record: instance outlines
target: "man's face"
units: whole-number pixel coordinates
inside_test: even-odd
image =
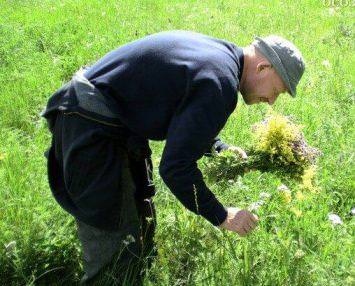
[[[273,67],[267,62],[260,62],[257,66],[253,72],[249,75],[247,79],[244,87],[241,93],[246,104],[250,105],[259,103],[264,102],[272,105],[280,94],[287,91],[287,90],[282,80]]]

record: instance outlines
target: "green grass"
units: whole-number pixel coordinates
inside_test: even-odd
[[[0,285],[75,285],[82,274],[80,245],[77,239],[73,220],[58,207],[51,195],[47,181],[45,158],[43,154],[50,144],[50,135],[43,120],[38,115],[46,103],[49,96],[81,66],[93,62],[110,50],[142,36],[163,30],[176,29],[193,30],[231,41],[244,47],[257,35],[278,34],[293,41],[303,53],[307,66],[295,100],[283,94],[275,105],[275,110],[285,115],[292,114],[303,128],[308,143],[324,152],[318,163],[317,182],[321,192],[300,203],[293,200],[291,204],[304,212],[299,218],[277,199],[277,188],[282,182],[289,186],[293,196],[299,187],[293,180],[286,181],[272,173],[251,172],[233,182],[209,183],[210,188],[226,206],[245,207],[258,200],[260,192],[268,192],[274,195],[268,204],[258,211],[260,222],[256,230],[246,238],[218,230],[202,219],[186,211],[163,184],[156,172],[163,143],[153,142],[156,184],[158,192],[155,199],[158,215],[158,227],[156,237],[159,248],[159,256],[147,276],[145,285],[355,285],[354,246],[354,217],[348,214],[355,205],[354,130],[354,8],[350,6],[332,10],[324,6],[322,1],[251,1],[230,0],[226,1],[135,1],[67,1],[24,1],[0,0],[0,159],[0,188]],[[220,135],[226,142],[244,147],[249,144],[251,137],[250,126],[264,117],[267,109],[265,105],[247,106],[241,101]],[[327,217],[328,213],[336,213],[343,219],[343,225],[332,226]],[[16,241],[11,251],[6,251],[4,245]],[[330,68],[321,63],[328,60]]]

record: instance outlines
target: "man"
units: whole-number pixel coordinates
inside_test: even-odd
[[[155,224],[155,209],[151,198],[155,192],[151,176],[152,170],[148,140],[166,140],[159,169],[162,179],[177,198],[187,209],[205,218],[215,226],[232,231],[244,236],[256,227],[258,217],[250,212],[236,208],[225,208],[206,186],[196,162],[214,146],[217,152],[230,147],[245,158],[246,154],[239,148],[224,144],[216,137],[236,107],[238,89],[247,105],[263,102],[273,104],[280,93],[287,92],[295,97],[297,85],[304,71],[304,65],[300,52],[293,44],[280,37],[274,36],[259,38],[243,49],[230,42],[194,32],[177,30],[157,33],[129,43],[107,54],[90,67],[75,74],[72,80],[56,92],[50,99],[42,115],[48,120],[49,128],[53,134],[51,146],[47,153],[49,182],[54,196],[60,205],[76,218],[79,237],[82,243],[85,274],[81,282],[103,281],[101,276],[110,263],[121,268],[113,274],[121,285],[124,279],[138,279],[129,285],[141,283],[144,271],[136,275],[128,275],[143,268],[142,262],[156,254],[153,239]]]

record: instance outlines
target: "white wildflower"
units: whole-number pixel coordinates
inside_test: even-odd
[[[270,194],[266,192],[262,192],[259,194],[259,198],[262,199],[267,199],[271,197],[271,194]]]
[[[9,256],[15,251],[16,245],[16,241],[12,241],[4,245],[5,247],[7,257],[8,256]]]
[[[350,214],[351,212],[352,217],[353,216],[355,215],[355,208],[352,208]]]
[[[285,185],[284,184],[280,185],[277,189],[277,190],[282,192],[283,191],[289,191],[289,188]]]
[[[299,259],[303,257],[304,255],[305,257],[305,252],[303,250],[299,249],[297,249],[294,256],[295,256],[295,258]]]
[[[135,242],[135,238],[130,234],[128,235],[127,235],[125,240],[123,240],[123,244],[127,246],[130,244]]]
[[[328,11],[330,16],[334,16],[336,13],[336,12],[335,8],[329,8]]]
[[[59,57],[54,57],[53,60],[53,64],[55,65],[60,64],[60,60],[61,61]]]
[[[343,224],[343,223],[340,217],[336,214],[328,214],[328,218],[332,223],[333,225],[342,224]]]
[[[249,208],[249,211],[256,211],[265,203],[262,201],[258,201],[253,203],[249,206],[248,210]]]
[[[323,60],[322,63],[323,66],[329,69],[330,67],[331,69],[331,62],[330,64],[329,60]]]

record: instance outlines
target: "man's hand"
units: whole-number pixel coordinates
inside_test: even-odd
[[[227,150],[233,151],[234,153],[238,155],[243,159],[245,160],[249,158],[248,157],[246,153],[242,148],[235,146],[229,146]]]
[[[230,231],[237,232],[240,236],[244,237],[245,236],[253,230],[257,225],[259,219],[258,216],[253,214],[247,210],[242,210],[238,208],[230,207],[231,208],[227,208],[227,212],[228,212],[226,220],[219,226],[219,228],[226,229]]]

